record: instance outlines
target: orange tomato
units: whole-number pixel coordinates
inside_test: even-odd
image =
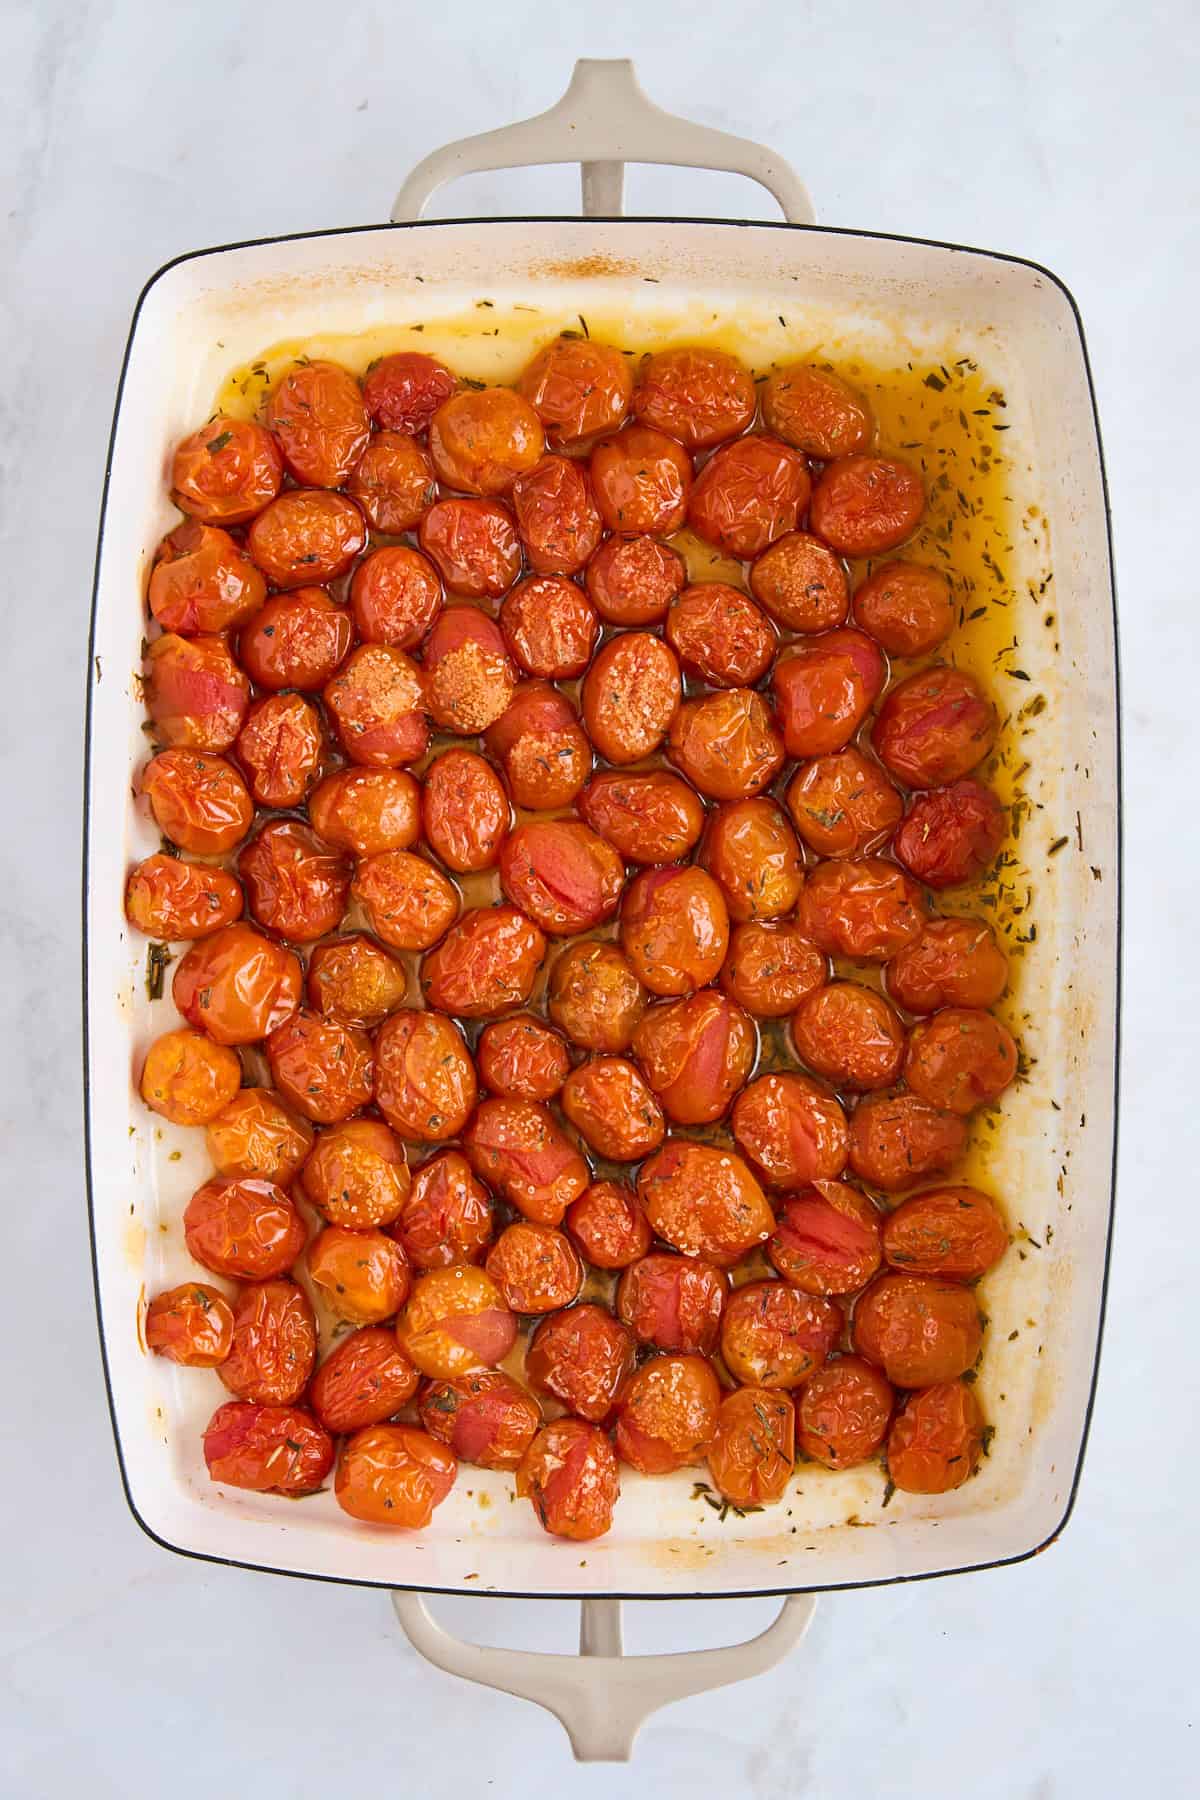
[[[458,1149],[439,1152],[414,1171],[410,1189],[393,1229],[412,1263],[420,1270],[480,1261],[493,1236],[492,1202],[487,1190],[475,1176],[465,1156]]]
[[[253,820],[253,803],[240,772],[222,757],[184,749],[167,749],[154,756],[141,773],[140,790],[148,797],[155,821],[163,835],[185,851],[202,856],[220,855],[237,846],[246,837]]]
[[[797,911],[797,921],[808,937],[827,954],[865,962],[887,962],[917,940],[925,926],[928,910],[924,894],[912,877],[892,863],[873,856],[820,863],[807,877]]]
[[[839,1089],[863,1090],[888,1087],[898,1080],[905,1053],[905,1028],[898,1014],[881,994],[856,982],[834,981],[808,995],[792,1018],[791,1039],[801,1062]]]
[[[301,1001],[303,976],[299,960],[293,953],[246,923],[231,924],[187,953],[177,967],[172,986],[173,1001],[188,1022],[222,1044],[235,1045],[260,1041],[294,1014]]]
[[[990,1014],[977,1008],[949,1007],[916,1024],[910,1034],[903,1072],[908,1086],[917,1096],[941,1108],[961,1115],[995,1102],[1016,1076],[1019,1057],[1017,1046],[1007,1028]]]
[[[769,669],[777,644],[777,636],[768,618],[742,591],[718,580],[692,583],[672,602],[665,626],[665,638],[675,651],[686,674],[715,687],[753,686]]]
[[[486,748],[500,761],[515,805],[533,811],[554,811],[569,806],[587,779],[592,763],[592,749],[570,701],[548,682],[533,680],[519,684],[507,711],[486,731]]]
[[[333,1464],[334,1444],[327,1431],[302,1407],[261,1405],[235,1400],[217,1408],[204,1432],[203,1447],[209,1478],[224,1485],[261,1492],[276,1492],[293,1495],[310,1493],[318,1489]]]
[[[599,621],[581,587],[560,575],[539,575],[518,584],[505,598],[500,611],[500,624],[514,659],[528,675],[556,680],[582,676],[591,659],[599,633]]]
[[[581,689],[582,715],[589,736],[601,755],[610,763],[623,764],[640,760],[658,749],[667,735],[682,699],[681,674],[675,654],[661,639],[646,631],[620,633],[603,646],[588,670]]]
[[[630,962],[616,944],[588,941],[567,944],[556,958],[551,970],[546,998],[550,1017],[574,1043],[591,1050],[614,1053],[628,1049],[647,1002],[647,994]]]
[[[745,436],[717,450],[697,477],[687,506],[687,521],[696,534],[734,558],[753,559],[783,534],[795,530],[810,495],[811,485],[805,457],[781,441],[765,435]]]
[[[435,1011],[400,1010],[389,1016],[377,1031],[375,1042],[375,1098],[386,1119],[401,1137],[411,1141],[435,1142],[454,1137],[462,1130],[476,1102],[477,1084],[474,1066],[461,1033],[454,1021]]]
[[[158,546],[148,588],[150,612],[163,630],[188,638],[202,633],[215,634],[232,630],[256,613],[266,599],[266,585],[261,573],[226,531],[190,520],[176,527]]]
[[[215,1273],[250,1282],[264,1282],[287,1273],[302,1251],[307,1234],[302,1218],[285,1191],[271,1181],[250,1177],[234,1178],[214,1177],[195,1191],[184,1212],[184,1234],[190,1255]]]
[[[922,789],[943,786],[969,773],[990,751],[999,725],[995,708],[971,675],[944,665],[934,665],[905,679],[890,690],[872,728],[871,744],[889,772],[910,788]]]
[[[251,558],[276,588],[287,590],[322,585],[346,573],[367,544],[366,518],[354,501],[344,494],[313,487],[285,490],[254,519],[247,534],[247,545]]]
[[[643,1017],[634,1035],[633,1047],[650,1086],[668,1117],[675,1123],[689,1125],[709,1123],[723,1116],[754,1065],[758,1036],[747,1014],[726,995],[708,988],[693,995],[652,1007]]]
[[[789,1071],[762,1075],[742,1090],[734,1103],[731,1120],[734,1139],[772,1187],[790,1190],[811,1182],[836,1178],[845,1167],[848,1154],[848,1130],[845,1113],[835,1095],[821,1084],[801,1074]]]
[[[484,1370],[429,1384],[417,1404],[422,1425],[433,1437],[448,1445],[459,1460],[488,1469],[515,1471],[543,1421],[538,1401],[507,1374],[494,1370]]]
[[[360,637],[367,642],[384,643],[408,651],[423,643],[442,609],[442,585],[436,569],[424,554],[406,545],[392,545],[375,550],[358,564],[352,579],[350,593],[352,614]],[[411,439],[401,438],[399,442],[411,446]]]
[[[485,1267],[509,1307],[518,1314],[533,1315],[549,1313],[570,1305],[577,1297],[583,1281],[583,1266],[570,1240],[558,1229],[522,1219],[506,1227],[487,1254]]]
[[[788,755],[800,758],[818,757],[845,748],[856,732],[884,687],[887,665],[873,639],[850,627],[818,635],[793,648],[776,663],[771,680],[776,712]]]
[[[592,1423],[603,1424],[612,1412],[620,1387],[634,1369],[636,1346],[632,1334],[604,1306],[583,1303],[544,1320],[533,1333],[526,1356],[526,1374],[532,1385],[564,1405],[569,1412]]]
[[[905,948],[886,966],[887,991],[909,1012],[926,1014],[945,1006],[988,1007],[998,1000],[1007,986],[1008,964],[990,926],[981,919],[956,917],[930,919],[917,940]]]
[[[283,471],[279,448],[271,433],[259,424],[219,414],[179,443],[173,456],[170,497],[182,511],[208,524],[244,524],[279,494]]]
[[[622,948],[638,979],[655,994],[669,996],[684,995],[709,984],[719,973],[728,946],[729,916],[721,891],[710,875],[694,866],[645,869],[628,886],[621,911],[620,934]]]
[[[446,1498],[455,1481],[458,1467],[453,1453],[424,1431],[406,1425],[378,1424],[357,1430],[345,1443],[335,1479],[334,1492],[338,1505],[352,1517],[368,1523],[398,1529],[420,1529],[428,1525],[436,1507]]]
[[[598,509],[605,526],[620,535],[669,535],[683,526],[692,482],[692,462],[684,449],[672,438],[641,425],[628,427],[597,445],[591,454],[590,473]]]
[[[849,609],[849,588],[844,566],[822,541],[806,532],[792,531],[778,538],[754,560],[749,573],[749,586],[756,600],[778,624],[791,631],[807,634],[824,632],[844,625]]]
[[[286,1100],[311,1120],[322,1125],[345,1121],[371,1101],[374,1093],[374,1063],[369,1039],[364,1032],[300,1009],[266,1039],[266,1052],[274,1083]]]
[[[500,881],[507,897],[547,933],[558,936],[571,935],[588,930],[612,916],[619,902],[624,882],[624,868],[620,857],[609,843],[580,822],[558,819],[521,824],[506,838],[499,856]]]
[[[444,730],[470,736],[483,732],[506,712],[515,691],[516,675],[500,625],[477,607],[463,604],[443,610],[429,634],[423,652],[426,706],[431,716]]]
[[[255,1403],[288,1406],[298,1400],[307,1385],[316,1357],[317,1327],[310,1302],[303,1289],[290,1280],[263,1280],[243,1289],[235,1306],[232,1348],[217,1370],[222,1382],[237,1398]]]
[[[828,1300],[804,1294],[784,1281],[766,1279],[740,1285],[728,1299],[721,1322],[721,1356],[734,1379],[749,1386],[766,1389],[796,1388],[824,1364],[840,1337],[845,1322],[839,1308]]]
[[[731,933],[728,952],[720,974],[721,988],[755,1017],[782,1017],[796,1008],[810,992],[822,985],[827,976],[827,959],[792,921],[739,923]]]
[[[824,1366],[809,1379],[796,1401],[798,1447],[806,1457],[834,1470],[853,1467],[875,1455],[886,1437],[895,1401],[893,1389],[882,1373],[858,1357],[842,1356]]]
[[[849,1162],[854,1173],[872,1186],[891,1192],[909,1187],[928,1176],[945,1173],[964,1150],[968,1131],[962,1116],[938,1108],[914,1093],[867,1093],[857,1103],[850,1121]]]
[[[312,1125],[286,1107],[272,1090],[264,1087],[242,1088],[206,1128],[206,1149],[218,1173],[230,1177],[258,1177],[284,1186],[293,1179],[311,1149],[314,1135]]]
[[[380,1326],[364,1326],[337,1342],[311,1379],[309,1398],[314,1412],[327,1431],[343,1434],[389,1419],[417,1394],[419,1374],[398,1347],[393,1330]]]
[[[1000,1260],[1009,1244],[1008,1232],[996,1205],[989,1197],[968,1185],[932,1188],[903,1201],[884,1219],[882,1239],[884,1256],[890,1266],[914,1273],[933,1274],[964,1281],[975,1281]]]
[[[853,607],[855,622],[866,631],[892,656],[911,657],[928,653],[948,637],[955,623],[955,609],[950,584],[942,571],[905,561],[892,561],[876,569],[854,592]]]
[[[190,1282],[157,1294],[147,1309],[143,1330],[146,1345],[151,1351],[183,1366],[212,1368],[218,1366],[228,1355],[233,1341],[234,1313],[227,1299],[214,1288],[198,1282]]]
[[[899,546],[913,533],[924,512],[926,501],[921,476],[909,465],[896,459],[853,453],[828,462],[812,490],[810,518],[813,531],[843,556],[871,557]]]
[[[348,481],[348,492],[361,508],[373,530],[391,536],[416,529],[438,494],[433,464],[426,449],[405,432],[379,431],[370,440]]]
[[[370,426],[360,387],[350,372],[331,361],[305,360],[282,377],[272,390],[265,411],[266,423],[280,446],[286,465],[298,484],[320,489],[342,488],[368,445]]]
[[[427,1004],[461,1017],[483,1017],[505,1012],[528,1001],[546,951],[546,939],[539,927],[514,906],[498,905],[469,910],[423,960],[421,978]]]
[[[249,704],[250,684],[221,637],[202,635],[186,638],[168,631],[148,646],[145,659],[144,696],[157,740],[165,746],[205,752],[221,752],[232,747]]]
[[[336,604],[320,586],[305,586],[271,597],[244,626],[238,640],[238,657],[257,685],[272,692],[288,688],[316,691],[330,680],[349,651],[354,637],[354,620],[347,608]]]
[[[202,939],[221,931],[240,915],[244,901],[237,881],[224,870],[190,863],[165,854],[153,854],[130,870],[125,889],[125,916],[134,928],[152,938],[169,941]]]
[[[640,1341],[666,1351],[709,1352],[715,1348],[729,1288],[728,1277],[711,1263],[692,1255],[684,1256],[655,1251],[626,1267],[617,1288],[617,1312]]]
[[[520,538],[530,568],[537,574],[575,574],[583,568],[601,541],[603,528],[585,469],[576,461],[564,456],[546,455],[528,472],[518,477],[510,495]]]
[[[540,1523],[551,1534],[576,1541],[589,1541],[604,1534],[611,1526],[613,1510],[620,1491],[616,1458],[607,1436],[597,1427],[577,1419],[564,1418],[542,1428],[526,1450],[516,1474],[516,1493],[531,1500]]]
[[[536,411],[551,444],[558,446],[576,443],[619,427],[628,412],[634,382],[628,359],[615,349],[576,334],[563,334],[538,351],[519,377],[518,389]]]
[[[567,1232],[585,1257],[595,1267],[609,1270],[625,1268],[644,1257],[650,1246],[652,1233],[644,1212],[632,1189],[620,1182],[605,1180],[592,1183],[568,1208],[564,1219]]]
[[[641,365],[632,405],[636,420],[678,440],[689,450],[708,449],[743,432],[753,419],[758,401],[752,375],[735,357],[717,349],[688,346],[652,354]]]
[[[570,1058],[567,1046],[559,1034],[531,1014],[521,1013],[490,1023],[481,1033],[476,1050],[478,1069],[483,1083],[494,1093],[527,1100],[549,1100],[560,1090],[570,1070]]]
[[[420,548],[436,566],[448,590],[469,598],[500,597],[517,577],[521,566],[521,544],[512,514],[500,502],[491,499],[451,497],[439,501],[422,516],[419,532]]]
[[[665,863],[683,860],[699,840],[705,820],[704,807],[687,783],[667,771],[657,770],[644,773],[600,772],[593,776],[578,798],[578,809],[587,824],[612,844],[625,860],[644,864]]]
[[[306,826],[288,818],[268,822],[240,852],[236,863],[247,892],[250,913],[262,927],[296,943],[308,943],[337,929],[348,903],[352,867],[345,857],[329,848]]]
[[[206,1125],[220,1114],[237,1093],[241,1082],[241,1065],[235,1051],[215,1043],[198,1032],[179,1028],[161,1035],[148,1049],[138,1088],[145,1105],[173,1123],[188,1126]]]
[[[903,800],[879,765],[851,746],[803,763],[789,782],[785,802],[799,837],[821,858],[861,857],[878,850],[886,843],[903,816]]]
[[[643,1164],[637,1178],[638,1194],[655,1235],[684,1255],[701,1256],[719,1266],[729,1266],[768,1238],[775,1224],[768,1200],[748,1166],[737,1153],[677,1138]]]
[[[877,1278],[856,1303],[852,1332],[855,1350],[871,1362],[883,1368],[892,1384],[909,1389],[953,1381],[974,1365],[981,1349],[983,1323],[975,1297],[969,1288],[937,1277],[888,1271]]]
[[[429,740],[423,673],[405,652],[386,644],[365,644],[354,650],[321,693],[340,743],[351,761],[364,766],[389,768],[414,762],[424,754]]]
[[[834,372],[796,361],[775,370],[764,385],[762,397],[764,419],[770,430],[793,446],[826,462],[867,448],[873,432],[873,418],[866,400],[848,383]]]
[[[715,1436],[719,1419],[720,1387],[712,1367],[703,1356],[691,1354],[665,1354],[642,1364],[626,1383],[618,1398],[616,1446],[620,1458],[644,1474],[663,1474],[701,1462]]]
[[[474,751],[453,748],[437,757],[425,773],[422,792],[422,818],[425,837],[437,856],[449,869],[460,873],[475,872],[494,866],[512,815],[503,785],[492,766]]]
[[[517,1323],[497,1285],[485,1271],[467,1264],[424,1271],[415,1277],[409,1300],[397,1320],[396,1335],[400,1347],[422,1374],[438,1379],[452,1378],[501,1363],[516,1340]]]
[[[307,1259],[310,1277],[336,1316],[361,1325],[377,1324],[394,1316],[407,1298],[411,1283],[407,1258],[399,1241],[377,1229],[351,1230],[336,1224],[324,1227],[308,1246]]]
[[[708,1470],[719,1493],[735,1507],[746,1508],[777,1503],[783,1496],[794,1469],[795,1410],[789,1398],[765,1387],[744,1387],[722,1399],[715,1434],[707,1452]]]
[[[880,1216],[869,1199],[850,1184],[835,1180],[820,1180],[783,1199],[766,1253],[787,1284],[809,1295],[843,1295],[859,1290],[877,1272],[882,1259]]]
[[[505,387],[461,390],[442,403],[429,423],[429,452],[440,480],[452,489],[487,497],[508,493],[516,478],[533,467],[545,452],[545,439],[540,418],[523,395]]]
[[[765,698],[753,689],[736,688],[685,700],[672,721],[667,750],[669,760],[703,795],[720,801],[754,797],[770,784],[785,761],[785,746]]]
[[[801,892],[803,873],[800,849],[783,809],[772,799],[763,796],[720,804],[710,813],[701,852],[701,861],[719,884],[731,919],[739,922],[780,917],[793,910]]]
[[[390,850],[406,850],[419,839],[421,827],[421,790],[412,776],[397,768],[343,768],[320,782],[308,799],[309,816],[318,835],[334,847],[368,857]]]
[[[888,1435],[887,1458],[889,1476],[898,1490],[922,1494],[942,1493],[960,1487],[977,1469],[983,1447],[985,1425],[973,1388],[958,1380],[936,1384],[908,1396]]]
[[[590,1182],[587,1163],[562,1132],[544,1106],[537,1103],[503,1098],[482,1100],[462,1138],[463,1146],[475,1172],[524,1216],[538,1223],[559,1225],[568,1205],[580,1196]]]
[[[588,560],[585,578],[588,593],[600,617],[611,624],[628,627],[655,624],[665,619],[671,602],[687,583],[687,566],[679,551],[649,535],[626,537],[614,535],[605,538]]]
[[[626,1058],[612,1056],[593,1056],[573,1070],[564,1084],[558,1100],[564,1114],[593,1152],[611,1161],[628,1162],[637,1161],[654,1151],[662,1143],[666,1128],[662,1110],[638,1068]]]
[[[363,909],[375,934],[393,948],[404,950],[425,950],[441,938],[457,918],[461,901],[457,890],[447,877],[428,860],[407,850],[391,850],[360,859],[350,890]]]
[[[407,996],[408,976],[406,968],[371,938],[361,934],[352,934],[319,943],[310,954],[307,982],[307,997],[312,1010],[339,1022],[371,1029],[390,1013],[402,1006]]]

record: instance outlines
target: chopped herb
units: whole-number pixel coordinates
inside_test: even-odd
[[[225,430],[206,444],[206,450],[214,456],[224,449],[231,441],[233,435],[229,430]]]
[[[152,1002],[163,997],[165,971],[174,960],[167,943],[151,942],[148,946],[147,951],[145,984],[148,997]]]

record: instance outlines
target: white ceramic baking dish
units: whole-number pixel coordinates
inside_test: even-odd
[[[84,906],[88,1173],[97,1296],[115,1434],[128,1503],[144,1529],[169,1549],[214,1561],[394,1589],[404,1629],[440,1665],[538,1700],[562,1716],[581,1755],[625,1755],[638,1721],[657,1704],[764,1668],[803,1632],[816,1591],[972,1570],[1029,1557],[1064,1526],[1078,1479],[1096,1373],[1112,1203],[1118,997],[1119,859],[1117,666],[1106,490],[1084,339],[1073,298],[1049,271],[1017,258],[926,241],[814,226],[801,183],[767,151],[661,114],[640,92],[628,63],[580,64],[569,92],[549,115],[443,151],[418,168],[398,199],[394,224],[236,244],[175,259],[150,280],[135,309],[114,418],[97,561],[90,663]],[[1021,854],[1030,869],[1036,934],[1021,968],[1022,1040],[1032,1069],[1004,1104],[1004,1188],[1022,1243],[984,1287],[990,1328],[980,1391],[997,1433],[980,1475],[950,1496],[885,1498],[878,1471],[801,1471],[787,1507],[725,1520],[693,1495],[691,1474],[652,1483],[627,1474],[613,1532],[589,1547],[550,1540],[504,1478],[471,1471],[423,1534],[384,1536],[350,1523],[327,1494],[301,1503],[213,1488],[200,1460],[201,1425],[224,1393],[215,1379],[146,1356],[137,1327],[143,1295],[189,1273],[179,1215],[206,1168],[201,1135],[165,1128],[140,1105],[132,1078],[149,1041],[174,1021],[169,999],[152,1005],[144,992],[145,942],[127,930],[121,908],[126,865],[158,844],[130,789],[146,750],[138,679],[144,569],[172,515],[163,481],[169,447],[206,412],[224,375],[275,341],[461,316],[485,301],[493,313],[536,307],[547,337],[581,311],[619,323],[635,344],[721,316],[772,357],[830,344],[886,362],[970,355],[1006,393],[1015,535],[1005,581],[1029,689],[1004,688],[1013,707],[1036,687],[1048,704],[1020,726],[1032,770]],[[620,1663],[619,1598],[792,1595],[766,1637],[728,1650]],[[420,1591],[571,1597],[585,1602],[581,1648],[592,1661],[524,1656],[456,1644],[423,1613]],[[748,173],[777,195],[789,224],[620,218],[624,161],[685,163]],[[426,198],[444,179],[467,170],[581,161],[587,218],[417,222]]]

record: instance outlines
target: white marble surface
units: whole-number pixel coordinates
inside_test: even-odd
[[[5,1149],[5,1478],[0,1488],[0,1792],[16,1797],[166,1792],[181,1800],[246,1789],[297,1800],[338,1790],[524,1795],[546,1780],[576,1791],[691,1796],[715,1780],[732,1796],[1081,1796],[1194,1791],[1196,1561],[1197,1383],[1189,1322],[1197,1278],[1194,916],[1200,861],[1189,794],[1196,758],[1195,454],[1183,439],[1197,412],[1197,38],[1190,0],[1098,7],[1089,0],[822,8],[748,0],[703,22],[699,7],[612,0],[583,19],[522,0],[446,8],[211,0],[203,9],[130,0],[10,0],[0,11],[0,168],[4,169],[0,790],[6,806],[0,889],[0,1130]],[[1073,1524],[1052,1552],[1013,1570],[826,1601],[801,1653],[755,1685],[675,1707],[647,1727],[632,1772],[572,1768],[557,1724],[524,1704],[451,1683],[407,1651],[382,1595],[222,1570],[167,1557],[138,1532],[120,1497],[96,1350],[82,1185],[77,980],[77,865],[86,624],[96,515],[117,366],[134,297],[149,271],[184,248],[245,236],[381,219],[404,170],[436,143],[540,109],[559,94],[575,54],[635,54],[646,86],[664,105],[775,144],[809,180],[823,219],[993,245],[1049,262],[1077,293],[1089,332],[1106,438],[1123,606],[1127,750],[1127,989],[1122,1194],[1104,1368],[1088,1463]],[[643,1607],[630,1628],[635,1647],[684,1647],[758,1629],[768,1606]],[[465,211],[572,208],[575,188],[562,174],[467,182],[449,203]],[[458,1602],[453,1622],[513,1643],[567,1642],[567,1609]],[[638,180],[632,198],[650,211],[743,210],[741,183],[664,171]]]

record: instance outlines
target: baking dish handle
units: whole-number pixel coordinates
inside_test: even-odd
[[[582,166],[582,210],[584,217],[620,217],[623,213],[625,164],[629,162],[676,165],[737,173],[757,182],[774,196],[789,223],[812,224],[816,220],[808,191],[789,165],[764,146],[668,113],[652,102],[640,86],[631,59],[579,59],[565,94],[552,108],[536,117],[452,143],[426,157],[410,174],[397,197],[390,216],[394,223],[418,220],[433,194],[446,183],[462,175],[528,166],[579,162]]]
[[[796,1593],[786,1598],[776,1619],[758,1636],[737,1645],[671,1654],[624,1657],[620,1600],[586,1599],[581,1602],[580,1655],[571,1656],[476,1645],[452,1636],[432,1618],[420,1593],[393,1590],[392,1601],[401,1626],[413,1647],[427,1660],[447,1673],[533,1702],[552,1712],[566,1729],[577,1761],[629,1761],[638,1729],[653,1712],[672,1702],[753,1677],[775,1666],[804,1636],[816,1608],[816,1596]]]

